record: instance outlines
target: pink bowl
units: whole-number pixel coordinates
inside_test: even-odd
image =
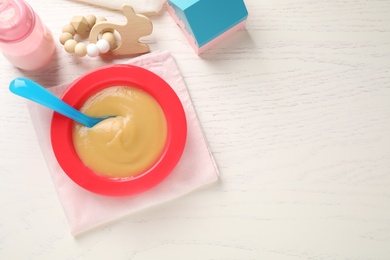
[[[111,178],[100,175],[88,168],[80,159],[77,154],[73,144],[72,134],[74,121],[55,112],[52,119],[51,126],[51,137],[52,147],[57,160],[64,171],[75,183],[87,190],[101,195],[112,196],[127,196],[136,194],[147,191],[161,182],[171,173],[179,161],[183,152],[185,146],[187,133],[187,124],[184,110],[178,97],[172,88],[161,78],[152,72],[142,68],[130,65],[119,65],[112,65],[101,68],[88,73],[71,83],[60,99],[79,110],[89,97],[102,90],[111,86],[126,85],[141,89],[153,96],[160,105],[165,115],[167,123],[167,138],[165,146],[162,153],[157,161],[144,172],[138,175],[126,178]]]

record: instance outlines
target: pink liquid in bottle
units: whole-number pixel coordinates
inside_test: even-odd
[[[55,43],[52,35],[49,29],[44,25],[39,17],[25,1],[21,0],[0,0],[0,48],[4,56],[15,66],[24,70],[35,70],[44,67],[52,58],[55,51]]]

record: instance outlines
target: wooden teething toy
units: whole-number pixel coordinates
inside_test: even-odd
[[[103,53],[115,55],[125,55],[140,54],[149,52],[149,46],[139,42],[139,38],[151,34],[153,27],[151,21],[146,17],[142,15],[136,14],[130,6],[124,5],[122,10],[127,20],[126,24],[117,24],[107,21],[104,17],[97,18],[92,15],[84,16],[74,16],[69,24],[63,26],[59,40],[64,46],[66,52],[71,53],[75,53],[77,56],[82,57],[88,54],[88,56],[95,57]],[[89,44],[86,44],[82,42],[77,42],[75,36],[78,34],[82,36],[88,34]],[[120,39],[119,44],[114,32],[119,33]]]
[[[139,42],[139,38],[149,35],[152,33],[153,26],[150,20],[146,16],[135,13],[132,7],[125,5],[122,7],[122,11],[125,16],[127,20],[125,24],[117,24],[105,21],[99,23],[94,26],[91,30],[89,37],[89,41],[92,43],[98,43],[98,35],[104,30],[110,29],[118,32],[121,37],[121,41],[118,47],[110,52],[115,55],[140,54],[149,52],[149,48],[148,45]]]

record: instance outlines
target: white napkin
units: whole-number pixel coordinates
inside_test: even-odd
[[[147,69],[162,77],[174,89],[181,101],[185,110],[188,127],[188,134],[185,148],[182,156],[178,164],[171,174],[161,183],[147,192],[138,195],[127,197],[108,197],[94,194],[78,186],[63,172],[56,159],[51,147],[50,134],[50,123],[53,112],[45,107],[29,101],[28,106],[34,128],[55,187],[69,223],[72,235],[75,235],[148,207],[174,199],[217,181],[219,176],[218,170],[205,138],[188,93],[186,86],[174,60],[170,53],[166,52],[156,52],[144,55],[131,60],[130,64],[136,65]],[[49,88],[54,94],[59,95],[65,90],[68,84]]]
[[[146,15],[151,15],[156,14],[160,11],[162,7],[165,2],[165,0],[76,0],[78,1],[90,4],[107,8],[117,10],[121,10],[123,5],[126,4],[132,6],[132,7],[136,13],[138,13]]]

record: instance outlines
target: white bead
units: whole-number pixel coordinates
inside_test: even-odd
[[[99,54],[99,49],[96,44],[95,44],[92,43],[88,44],[87,48],[87,52],[88,56],[93,57],[97,57]]]
[[[110,45],[108,41],[104,39],[99,39],[101,40],[98,40],[96,44],[100,52],[101,53],[105,53],[109,51],[110,49]]]

